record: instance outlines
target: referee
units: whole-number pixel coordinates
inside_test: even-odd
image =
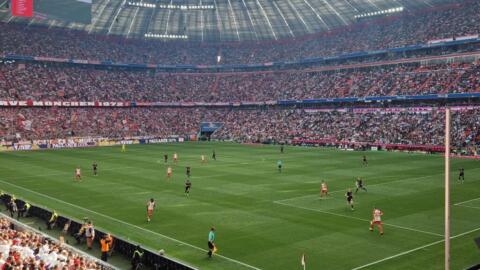
[[[214,253],[216,248],[214,243],[215,239],[215,228],[213,227],[212,226],[208,235],[208,246],[209,250],[208,255],[210,259]]]

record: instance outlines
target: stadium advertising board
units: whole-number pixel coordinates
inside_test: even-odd
[[[9,100],[0,100],[0,107],[128,107],[131,105],[130,102],[105,101],[85,102],[87,101],[39,101],[25,100],[21,101]]]
[[[115,138],[93,137],[79,137],[63,139],[36,140],[30,141],[23,141],[19,142],[5,141],[0,144],[0,152],[5,151],[37,150],[42,149],[51,149],[74,148],[80,148],[102,146],[113,146],[125,144],[146,144],[169,143],[184,142],[186,138],[176,135],[164,137],[155,137],[155,136],[127,138]]]
[[[11,4],[11,10],[12,16],[28,17],[32,17],[33,15],[33,0],[12,0]]]

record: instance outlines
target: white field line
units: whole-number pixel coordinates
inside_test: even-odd
[[[363,185],[367,188],[374,187],[374,186],[387,185],[392,183],[403,182],[408,182],[414,180],[422,179],[425,178],[432,177],[432,175],[427,175],[429,176],[423,176],[419,177],[402,179],[393,181],[385,182],[380,183],[366,186],[367,185]],[[317,195],[312,194],[308,195],[304,195],[290,198],[273,201],[276,202],[282,202],[294,200],[301,198],[311,197],[314,196],[319,196]],[[329,192],[329,194],[332,194],[342,192],[346,192],[347,188],[339,190],[337,190]],[[393,177],[398,177],[396,176],[390,176]]]
[[[0,182],[37,195],[42,197],[68,205],[84,211],[92,213],[110,220],[147,232],[156,235],[192,248],[206,253],[207,250],[171,237],[155,232],[133,224],[128,223],[123,221],[89,209],[55,198],[42,193],[37,192],[2,180]],[[216,255],[216,256],[232,262],[246,267],[251,269],[260,270],[261,269],[251,265],[242,262],[219,254]]]
[[[285,203],[277,201],[274,201],[274,203],[282,205],[300,209],[312,211],[331,215],[341,217],[357,220],[366,222],[370,222],[370,220],[351,216],[335,213],[330,212],[311,208],[298,206]],[[416,232],[435,236],[439,237],[443,237],[443,235],[427,231],[420,230],[408,227],[392,224],[387,223],[383,223],[384,226],[388,226],[405,230],[413,231]]]
[[[480,197],[477,198],[465,201],[460,202],[453,204],[456,206],[461,206],[463,204],[474,201],[479,200],[480,200]]]
[[[480,209],[480,207],[471,206],[465,205],[454,205],[456,206],[468,208],[476,209]]]
[[[441,243],[445,241],[445,239],[441,240],[439,240],[416,248],[399,253],[370,263],[357,267],[356,267],[351,270],[358,270],[363,269],[382,262],[399,257],[404,255],[409,254],[428,247]],[[477,228],[472,230],[453,236],[449,238],[452,239],[458,238],[463,236],[480,230],[480,228]]]

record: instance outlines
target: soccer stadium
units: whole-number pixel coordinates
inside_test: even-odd
[[[39,0],[0,0],[0,233],[0,270],[98,270],[131,269],[191,270],[424,270],[480,270],[480,0]]]

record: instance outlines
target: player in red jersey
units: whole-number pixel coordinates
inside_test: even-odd
[[[169,166],[167,169],[167,178],[170,179],[172,175],[172,168]]]
[[[79,166],[75,169],[75,180],[77,181],[81,181],[81,170]]]
[[[328,195],[328,188],[326,182],[322,180],[321,185],[320,197],[323,197]]]
[[[147,203],[147,221],[150,222],[153,215],[153,213],[155,206],[155,201],[152,197]]]
[[[381,210],[374,207],[372,214],[372,221],[370,222],[370,226],[369,230],[373,232],[374,228],[374,225],[377,225],[380,235],[383,235],[383,228],[382,224],[381,217],[383,214],[383,213]]]

